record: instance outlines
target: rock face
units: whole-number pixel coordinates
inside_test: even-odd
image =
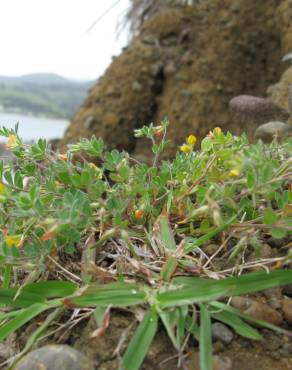
[[[158,123],[165,115],[170,119],[169,138],[173,141],[165,155],[173,154],[188,134],[193,133],[201,139],[212,127],[219,126],[236,134],[245,131],[244,124],[234,120],[228,109],[228,101],[239,94],[250,94],[264,97],[266,89],[277,81],[287,66],[280,62],[282,57],[292,49],[291,24],[292,17],[290,0],[205,0],[192,6],[165,9],[145,23],[140,33],[120,56],[115,58],[105,74],[90,91],[88,97],[74,118],[61,143],[61,147],[75,140],[81,136],[88,137],[93,134],[103,137],[110,148],[115,147],[137,153],[149,153],[148,142],[136,141],[133,136],[134,129],[151,122]],[[271,98],[287,109],[287,92],[278,93],[280,87],[275,86],[270,90]],[[285,97],[283,105],[277,98],[278,94]]]
[[[289,122],[291,125],[292,121],[292,86],[292,66],[286,70],[283,74],[279,82],[269,87],[267,92],[272,100],[277,104],[283,107],[289,111],[290,111],[290,120]]]
[[[36,350],[29,353],[16,365],[15,370],[94,370],[94,366],[89,359],[79,352],[65,345],[48,345]]]

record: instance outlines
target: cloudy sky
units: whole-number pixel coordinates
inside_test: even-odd
[[[127,37],[126,31],[117,39],[116,27],[118,20],[122,18],[129,5],[129,0],[4,0],[0,0],[0,46],[1,50],[0,65],[0,75],[19,75],[28,73],[45,72],[57,73],[70,78],[79,79],[95,79],[101,75],[109,64],[113,55],[119,54],[121,47],[126,45]],[[89,32],[85,32],[94,22],[100,16],[114,4],[114,8]]]

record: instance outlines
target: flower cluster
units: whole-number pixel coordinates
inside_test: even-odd
[[[186,140],[186,143],[180,146],[180,151],[185,152],[183,153],[188,153],[192,152],[195,145],[197,141],[197,140],[196,136],[192,135],[189,135]]]

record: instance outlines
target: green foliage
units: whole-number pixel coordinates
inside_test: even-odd
[[[62,154],[53,152],[44,139],[30,146],[24,144],[15,130],[0,129],[0,134],[8,139],[7,144],[14,156],[14,161],[0,165],[0,269],[4,272],[0,292],[0,335],[1,341],[44,311],[51,311],[46,321],[30,338],[22,354],[43,335],[53,320],[61,312],[78,308],[92,309],[101,327],[109,307],[129,307],[139,305],[146,311],[123,357],[123,367],[133,370],[138,369],[142,363],[157,330],[159,317],[176,350],[181,351],[188,333],[201,342],[201,369],[212,369],[211,320],[219,320],[233,328],[238,334],[254,340],[261,340],[260,333],[248,324],[249,318],[228,306],[225,301],[231,296],[255,292],[292,282],[292,272],[284,269],[270,272],[250,273],[216,280],[210,278],[211,271],[218,278],[224,275],[198,265],[198,257],[210,241],[219,244],[228,232],[232,237],[226,256],[227,263],[237,263],[246,254],[254,251],[260,259],[261,239],[267,236],[282,238],[291,234],[291,163],[292,141],[281,144],[274,142],[268,147],[259,142],[251,146],[245,137],[235,137],[216,128],[201,142],[201,150],[195,150],[196,138],[191,134],[173,160],[160,161],[159,157],[168,143],[166,137],[168,121],[164,120],[159,126],[152,125],[136,130],[136,137],[147,137],[152,143],[153,163],[149,165],[133,161],[129,154],[115,150],[107,151],[101,138],[82,139]],[[123,254],[127,263],[116,267],[115,273],[104,271],[100,282],[93,283],[96,256],[100,251],[113,261]],[[46,272],[52,269],[52,261],[74,283],[64,280],[46,282]],[[194,306],[200,309],[200,322],[193,319]],[[268,324],[257,320],[256,324],[279,330]],[[288,253],[281,261],[283,268],[290,257]],[[102,284],[103,278],[116,281],[110,284]],[[129,265],[136,273],[129,271]]]

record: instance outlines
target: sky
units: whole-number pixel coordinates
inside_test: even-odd
[[[127,44],[128,36],[126,30],[117,39],[117,23],[123,16],[129,5],[129,0],[0,0],[0,75],[14,76],[32,73],[56,73],[66,77],[80,80],[91,79],[96,79],[101,76],[111,61],[112,56],[119,54],[122,47]],[[91,31],[87,32],[88,28],[108,9],[117,3],[111,11],[99,21]]]

